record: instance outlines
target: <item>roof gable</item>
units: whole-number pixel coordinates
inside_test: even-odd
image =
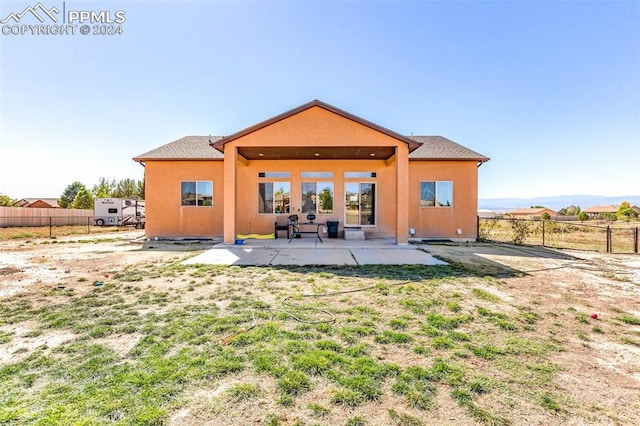
[[[249,127],[219,140],[212,145],[221,152],[224,152],[224,145],[230,142],[267,127],[313,108],[317,107],[337,115],[371,129],[384,134],[407,144],[410,151],[418,148],[420,143],[400,134],[383,127],[333,106],[318,100],[314,100],[307,103]]]

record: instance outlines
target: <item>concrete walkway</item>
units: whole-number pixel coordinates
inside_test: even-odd
[[[185,261],[184,264],[245,265],[360,265],[375,264],[396,265],[409,264],[432,265],[446,265],[447,263],[437,259],[425,252],[412,245],[399,246],[391,241],[382,239],[378,240],[352,241],[323,239],[323,243],[316,242],[314,238],[303,238],[290,241],[285,239],[269,240],[246,240],[244,245],[233,245],[219,244],[203,253]]]

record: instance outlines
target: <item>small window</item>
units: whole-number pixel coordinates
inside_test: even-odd
[[[181,206],[213,206],[213,181],[185,181],[181,183]]]
[[[332,178],[334,177],[334,173],[332,172],[302,172],[301,175],[302,178]]]
[[[433,181],[429,182],[420,182],[420,207],[451,207],[453,203],[453,185],[452,181]]]
[[[109,208],[108,211],[109,214],[116,214],[118,213],[118,209],[116,208]]]
[[[263,214],[290,214],[290,182],[262,182],[258,184],[259,195],[258,193],[258,213]]]
[[[376,176],[376,172],[345,172],[344,175],[345,178],[375,178]]]
[[[290,178],[290,172],[259,172],[258,175],[259,178]]]

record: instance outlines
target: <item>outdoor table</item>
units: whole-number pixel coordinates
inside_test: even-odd
[[[316,240],[316,245],[318,240],[323,243],[322,239],[320,235],[320,230],[321,226],[325,226],[327,224],[320,222],[300,222],[293,226],[293,231],[291,236],[289,240],[289,244],[298,235],[302,236],[302,234],[315,234]],[[311,228],[307,230],[302,230],[301,227]],[[315,226],[315,229],[312,228]]]

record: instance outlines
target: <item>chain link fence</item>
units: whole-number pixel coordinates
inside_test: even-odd
[[[618,223],[605,226],[592,225],[565,221],[504,218],[478,218],[478,241],[509,243],[519,245],[539,245],[552,248],[585,250],[609,253],[633,253],[638,254],[639,227],[637,223]]]

